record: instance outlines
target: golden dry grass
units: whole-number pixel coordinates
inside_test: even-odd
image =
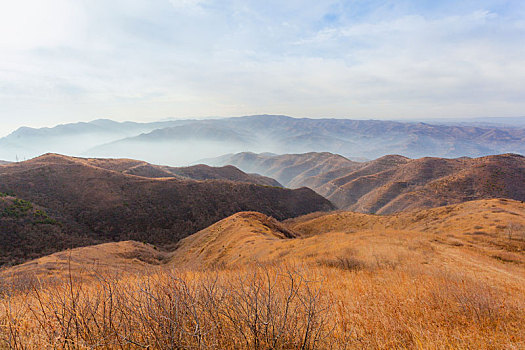
[[[28,348],[203,349],[251,348],[262,349],[525,349],[525,275],[524,252],[525,205],[517,201],[489,200],[383,217],[343,212],[302,217],[281,224],[258,213],[239,213],[185,239],[173,253],[158,253],[151,247],[135,246],[133,242],[124,242],[120,248],[128,254],[115,255],[110,245],[90,251],[122,265],[111,270],[106,266],[82,268],[82,249],[71,253],[72,259],[60,272],[50,272],[56,280],[42,279],[23,285],[7,277],[10,270],[4,271],[3,295],[0,299],[0,347]],[[137,262],[130,252],[151,254],[164,263],[162,269],[144,261]],[[125,268],[134,264],[141,268]]]
[[[163,264],[170,254],[160,251],[151,245],[133,241],[120,241],[122,242],[107,243],[91,246],[72,249],[56,253],[5,269],[0,271],[0,279],[9,280],[15,279],[19,280],[38,279],[42,280],[57,279],[63,279],[68,275],[88,277],[101,272],[109,273],[124,272],[140,272],[151,267]]]

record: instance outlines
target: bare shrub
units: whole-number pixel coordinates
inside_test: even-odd
[[[364,261],[352,256],[341,256],[331,259],[323,259],[319,261],[319,265],[334,268],[340,268],[338,269],[353,271],[366,269],[367,265]]]
[[[344,273],[339,269],[303,264],[279,266],[247,266],[223,270],[160,270],[122,276],[100,273],[83,281],[69,277],[57,283],[44,285],[37,283],[30,288],[17,289],[12,286],[0,292],[0,349],[279,349],[412,349],[421,348],[444,349],[523,348],[525,341],[523,334],[524,305],[520,293],[524,289],[519,283],[497,284],[462,271],[445,269],[414,263],[408,268],[378,268],[371,263],[365,270]],[[395,259],[396,254],[392,253],[389,259]]]
[[[135,279],[131,278],[124,282],[114,277],[100,276],[95,283],[86,284],[71,279],[53,288],[40,288],[36,285],[24,294],[26,309],[33,323],[32,328],[38,333],[30,339],[36,348],[96,348],[216,349],[237,348],[270,349],[297,348],[302,349],[314,349],[328,346],[330,332],[327,303],[324,299],[320,282],[307,280],[296,272],[263,268],[258,268],[249,272],[240,273],[234,278],[230,275],[214,273],[195,277],[189,272],[165,272]],[[10,348],[23,348],[27,341],[21,323],[27,316],[20,305],[14,309],[8,299],[3,299],[0,324],[0,343]]]
[[[525,240],[525,227],[522,225],[518,223],[514,222],[509,222],[505,229],[505,233],[508,239],[510,240],[514,239],[521,240]]]

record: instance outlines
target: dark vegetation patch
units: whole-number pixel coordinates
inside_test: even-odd
[[[246,211],[256,211],[281,220],[319,211],[331,210],[335,207],[328,201],[308,188],[293,190],[274,187],[266,187],[249,183],[217,180],[198,181],[174,179],[151,179],[128,175],[67,160],[52,156],[49,160],[21,162],[15,166],[0,169],[0,188],[2,204],[0,208],[0,265],[20,262],[70,248],[114,241],[133,240],[157,245],[166,249],[173,249],[179,240],[237,212]],[[291,238],[292,233],[282,227],[281,232]],[[275,222],[267,222],[268,227],[272,228]]]

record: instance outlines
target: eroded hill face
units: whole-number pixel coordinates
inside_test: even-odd
[[[470,159],[466,158],[451,159],[435,158],[424,158],[404,161],[400,163],[393,164],[376,172],[361,174],[364,168],[327,183],[316,189],[320,193],[324,195],[340,208],[361,212],[385,214],[421,208],[428,208],[486,198],[506,198],[518,200],[525,200],[525,189],[522,185],[525,181],[525,158],[519,155],[509,154]],[[374,165],[374,161],[369,165]]]
[[[125,170],[142,163],[130,160],[115,163],[108,161],[80,159],[51,154],[25,162],[15,163],[0,167],[0,191],[30,202],[36,207],[45,207],[46,211],[72,227],[66,231],[61,225],[49,230],[58,230],[57,237],[70,232],[79,232],[75,239],[67,241],[72,247],[81,245],[112,241],[133,240],[152,243],[162,246],[174,245],[179,240],[223,218],[240,211],[255,210],[282,219],[297,216],[316,211],[333,209],[330,202],[309,189],[291,190],[241,182],[214,180],[198,181],[175,177],[154,179],[125,174]],[[4,217],[1,222],[6,227],[4,239],[17,243],[16,232],[27,230],[19,225],[26,225],[26,221],[15,221]],[[42,240],[43,252],[56,251],[64,247],[47,240]],[[29,242],[22,242],[17,248],[23,252],[34,251]]]
[[[319,153],[315,152],[300,154],[289,154],[279,155],[264,153],[259,154],[247,152],[239,153],[206,160],[209,164],[222,166],[227,165],[233,165],[245,171],[262,174],[274,178],[285,186],[292,188],[297,188],[305,186],[311,187],[308,180],[319,175],[337,171],[342,171],[346,173],[362,166],[362,163],[352,161],[342,156],[326,152]]]
[[[399,155],[391,155],[365,162],[353,162],[337,155],[326,153],[313,153],[281,156],[260,154],[241,153],[218,158],[214,161],[218,164],[231,163],[243,169],[249,169],[267,175],[271,174],[288,186],[295,187],[305,186],[311,188],[342,209],[360,212],[385,214],[421,208],[428,208],[486,198],[508,198],[518,200],[525,200],[525,189],[521,184],[525,183],[525,157],[513,154],[504,154],[471,159],[464,157],[455,159],[433,158],[410,159]],[[283,181],[283,173],[287,176]]]

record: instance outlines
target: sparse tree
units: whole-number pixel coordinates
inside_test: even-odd
[[[509,240],[515,239],[519,239],[521,237],[525,236],[525,228],[521,224],[514,222],[509,222],[505,230],[506,235]]]

